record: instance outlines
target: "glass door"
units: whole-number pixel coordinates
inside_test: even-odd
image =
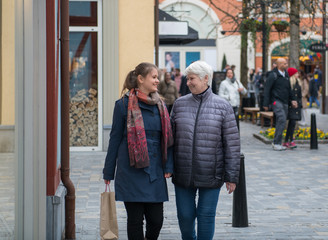
[[[70,1],[69,5],[70,11],[70,67],[69,65],[70,73],[70,142],[71,150],[101,150],[102,142],[102,73],[101,39],[101,5],[101,1]]]

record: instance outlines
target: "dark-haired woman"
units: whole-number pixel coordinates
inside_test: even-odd
[[[141,63],[132,71],[127,75],[122,92],[122,98],[116,101],[113,116],[113,121],[108,150],[103,171],[103,177],[106,184],[110,184],[110,180],[115,180],[116,201],[123,201],[127,212],[127,227],[128,239],[139,240],[144,240],[143,225],[144,217],[146,221],[146,239],[157,239],[159,235],[163,222],[163,202],[168,200],[168,193],[167,189],[166,178],[171,177],[173,170],[173,155],[172,151],[173,139],[169,115],[164,103],[159,96],[157,92],[157,87],[159,83],[157,67],[150,63]]]

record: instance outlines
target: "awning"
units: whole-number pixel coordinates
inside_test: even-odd
[[[162,45],[168,44],[181,45],[189,43],[198,40],[198,32],[192,28],[188,26],[188,22],[184,21],[180,21],[167,13],[164,11],[159,9],[159,44]]]

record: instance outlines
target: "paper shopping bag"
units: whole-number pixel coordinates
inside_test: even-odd
[[[107,193],[107,185],[106,188],[105,192],[101,193],[101,197],[100,216],[100,236],[102,240],[117,240],[118,238],[118,227],[116,209],[115,197],[115,193],[108,191]]]

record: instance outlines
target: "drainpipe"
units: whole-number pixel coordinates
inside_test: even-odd
[[[159,0],[155,0],[154,15],[154,23],[155,27],[154,31],[155,37],[155,64],[158,68],[159,64],[159,31],[158,27],[159,21]]]
[[[63,183],[67,190],[67,194],[65,198],[65,239],[75,239],[75,188],[69,176],[70,172],[70,168],[69,137],[69,0],[61,0],[61,68],[61,179]]]

